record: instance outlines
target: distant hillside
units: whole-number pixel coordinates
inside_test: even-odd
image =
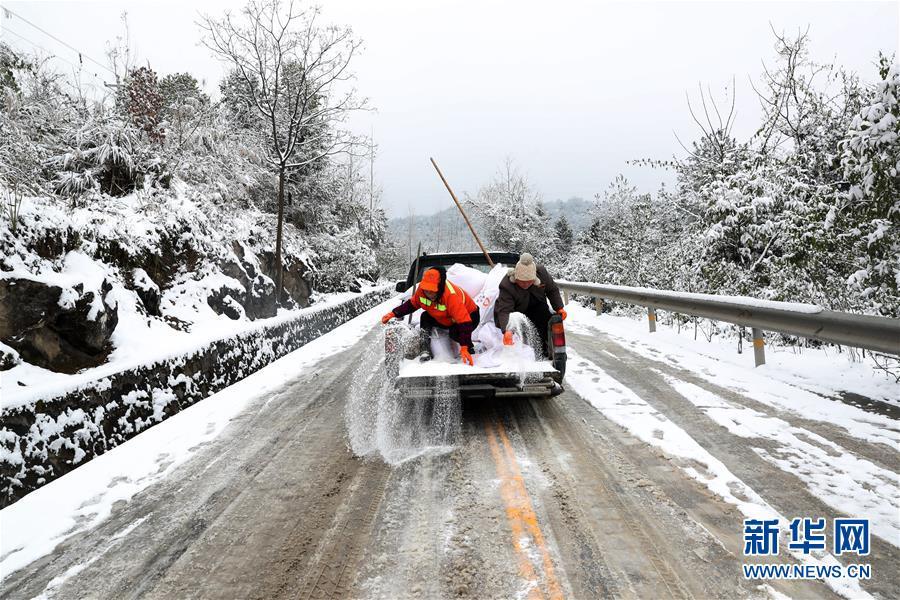
[[[479,251],[478,247],[457,208],[453,206],[439,212],[428,215],[416,215],[390,219],[388,225],[391,236],[407,249],[408,258],[413,258],[420,241],[425,252]],[[590,226],[589,210],[593,203],[576,197],[566,200],[558,200],[545,203],[544,206],[552,222],[556,220],[564,213],[571,227],[577,232]],[[485,229],[474,215],[470,214],[473,223],[480,236]],[[489,248],[488,240],[483,240]]]
[[[589,212],[594,203],[593,201],[585,200],[579,197],[573,197],[566,200],[557,200],[550,202],[545,202],[544,206],[553,221],[557,220],[564,213],[573,230],[577,232],[585,229],[590,226],[590,217]]]

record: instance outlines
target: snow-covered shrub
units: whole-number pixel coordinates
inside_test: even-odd
[[[155,71],[148,66],[144,66],[130,71],[120,88],[119,97],[122,109],[128,116],[133,124],[144,132],[150,140],[157,142],[162,140],[164,132],[160,126],[162,118],[163,100],[157,75]]]
[[[69,103],[63,102],[59,75],[48,70],[44,61],[22,59],[4,44],[0,41],[0,71],[3,84],[0,88],[0,184],[8,188],[22,189],[28,195],[50,190],[42,165],[51,154],[56,137],[75,122],[76,117]]]
[[[145,172],[140,168],[140,132],[136,127],[114,115],[104,113],[92,117],[80,128],[72,133],[71,145],[67,151],[52,158],[50,162],[57,174],[55,182],[56,191],[63,196],[76,197],[91,191],[95,191],[113,196],[121,196],[131,192],[143,182]]]
[[[314,286],[320,291],[358,290],[360,281],[375,281],[381,274],[378,258],[381,248],[386,242],[386,218],[378,203],[378,190],[372,190],[361,171],[362,163],[349,162],[317,165],[303,175],[295,174],[289,181],[289,195],[292,201],[286,208],[286,220],[307,237],[314,267]]]
[[[873,303],[880,313],[892,316],[900,316],[900,181],[900,64],[881,57],[880,79],[865,106],[855,115],[846,139],[840,145],[842,166],[851,186],[829,213],[829,225],[840,229],[838,236],[845,241],[847,250],[853,258],[853,271],[847,278],[848,285]]]
[[[342,291],[359,291],[361,281],[373,282],[378,278],[379,270],[375,252],[367,243],[365,236],[357,228],[349,228],[336,234],[318,235],[312,237],[311,242],[314,254],[313,259],[313,284],[316,290],[325,292]]]
[[[488,245],[499,250],[532,253],[541,263],[555,263],[557,246],[555,232],[549,216],[543,207],[539,192],[517,168],[511,159],[507,158],[492,181],[480,188],[476,196],[467,198],[467,202],[487,229],[486,236]]]

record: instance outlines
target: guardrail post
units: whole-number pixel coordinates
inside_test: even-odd
[[[569,302],[568,291],[564,289],[563,291],[563,295],[564,305],[568,305]]]
[[[765,357],[764,334],[762,330],[753,327],[752,332],[755,362],[755,366],[759,366],[765,364]]]
[[[603,302],[602,298],[598,297],[594,297],[595,305],[596,316],[600,316],[602,312]]]
[[[656,332],[656,312],[655,308],[651,306],[652,307],[648,307],[648,312],[649,332]]]

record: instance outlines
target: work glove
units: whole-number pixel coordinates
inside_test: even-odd
[[[507,346],[512,346],[513,344],[513,332],[511,331],[505,331],[503,337],[503,344]]]
[[[390,320],[394,318],[395,316],[394,312],[389,312],[383,316],[381,320],[382,324],[387,324]]]
[[[463,346],[460,349],[460,355],[462,359],[463,364],[466,364],[470,366],[474,366],[474,361],[467,347]]]
[[[556,311],[561,317],[564,321],[567,317],[567,313],[564,308],[561,308]]]

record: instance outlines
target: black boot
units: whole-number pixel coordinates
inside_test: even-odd
[[[421,362],[431,361],[434,357],[431,347],[432,328],[422,328],[420,331],[420,347],[421,351],[417,358]]]

